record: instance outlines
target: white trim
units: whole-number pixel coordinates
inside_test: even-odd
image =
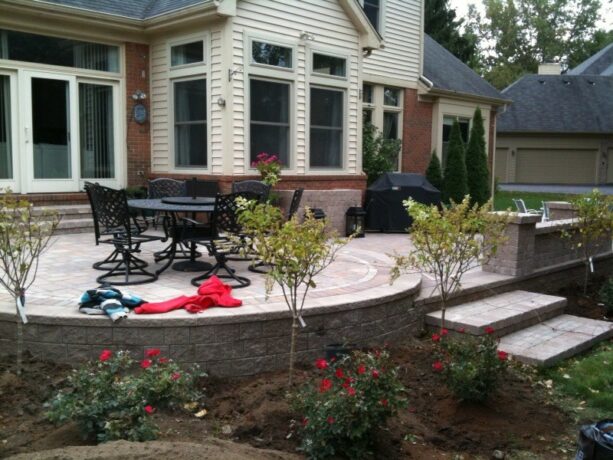
[[[308,66],[309,72],[313,78],[320,78],[328,80],[336,80],[340,82],[348,82],[349,78],[351,62],[351,56],[347,54],[336,51],[332,51],[328,48],[312,46],[314,47],[307,47],[308,55]],[[314,54],[345,60],[345,75],[341,76],[317,72],[314,69]]]
[[[193,34],[170,40],[166,44],[168,61],[167,64],[170,76],[176,76],[187,75],[190,71],[192,75],[195,72],[200,71],[209,64],[210,58],[209,54],[210,42],[210,32],[205,32],[203,33]],[[172,66],[172,47],[193,43],[201,42],[203,46],[203,59],[202,61],[174,66]]]
[[[295,74],[297,67],[297,49],[298,43],[276,38],[277,37],[271,38],[269,36],[247,33],[246,36],[246,46],[244,54],[247,66],[254,70],[258,68],[264,70],[266,69],[274,71],[278,71]],[[261,42],[275,46],[286,48],[291,50],[291,66],[287,67],[277,66],[255,62],[252,57],[252,51],[253,41]]]
[[[8,114],[10,127],[10,131],[9,135],[11,140],[11,144],[9,154],[11,155],[12,179],[0,179],[0,188],[11,188],[12,191],[17,193],[20,192],[20,173],[21,169],[20,164],[22,160],[18,154],[20,142],[18,127],[18,99],[17,76],[16,72],[4,71],[0,68],[0,75],[9,77],[9,95],[10,113]]]

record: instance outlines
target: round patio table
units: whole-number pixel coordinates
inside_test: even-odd
[[[172,236],[169,250],[168,261],[155,273],[158,275],[172,265],[174,270],[187,272],[206,271],[213,267],[210,263],[201,261],[195,260],[195,245],[192,244],[191,251],[193,257],[189,260],[178,262],[173,265],[177,248],[180,242],[180,230],[176,214],[185,212],[194,214],[199,213],[205,213],[210,214],[214,209],[215,197],[196,197],[196,200],[189,197],[180,197],[185,199],[175,203],[170,203],[163,201],[166,199],[134,199],[128,200],[129,207],[136,209],[163,212],[170,216],[172,230],[171,232]]]

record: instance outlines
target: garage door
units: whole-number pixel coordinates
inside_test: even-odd
[[[596,180],[596,159],[597,151],[593,150],[537,149],[518,149],[516,163],[516,183],[569,184],[593,184]]]

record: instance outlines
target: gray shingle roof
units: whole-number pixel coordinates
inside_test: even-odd
[[[424,33],[424,66],[423,73],[425,77],[433,83],[435,88],[470,95],[499,99],[504,99],[503,95],[496,89],[466,65],[428,35]]]
[[[590,75],[613,76],[613,43],[611,43],[573,69],[568,71],[566,75]]]
[[[186,7],[207,3],[212,0],[36,0],[40,3],[48,3],[91,11],[134,19],[146,19],[185,8]]]
[[[526,75],[501,92],[505,97],[513,101],[506,111],[497,115],[497,131],[506,133],[517,132],[560,133],[613,133],[613,78],[601,76],[565,75]]]

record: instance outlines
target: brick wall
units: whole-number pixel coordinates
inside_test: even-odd
[[[403,141],[401,166],[402,172],[425,173],[429,162],[432,149],[431,141],[432,131],[433,103],[429,102],[419,101],[418,99],[417,90],[409,89],[405,89],[404,111],[403,120]]]
[[[150,157],[151,146],[150,139],[150,125],[149,121],[139,125],[133,118],[133,108],[136,103],[144,104],[150,114],[149,53],[149,46],[143,44],[125,43],[126,55],[126,99],[127,103],[126,126],[127,178],[129,186],[146,185],[145,178],[149,175],[151,162]],[[147,96],[145,100],[134,101],[131,96],[138,90],[144,92]],[[143,175],[138,175],[141,170]]]

